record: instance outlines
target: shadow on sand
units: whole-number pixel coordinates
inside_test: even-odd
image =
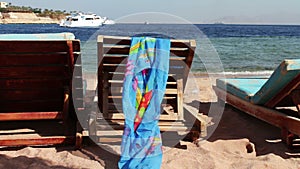
[[[281,133],[280,129],[265,122],[243,112],[225,103],[224,111],[221,119],[219,123],[214,123],[212,118],[213,125],[217,125],[217,127],[210,137],[206,141],[213,142],[220,140],[229,140],[242,139],[246,138],[255,145],[256,156],[266,155],[272,153],[278,155],[284,159],[300,157],[299,153],[300,147],[288,148],[281,140]],[[209,111],[212,106],[221,106],[216,102],[211,102],[203,103],[198,101],[194,101],[188,105],[194,106],[198,105],[199,113],[207,114],[209,117]]]

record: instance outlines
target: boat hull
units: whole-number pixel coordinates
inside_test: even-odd
[[[100,21],[96,22],[95,21],[91,22],[87,22],[83,21],[79,22],[75,21],[64,21],[66,22],[62,22],[60,25],[60,26],[65,27],[91,27],[93,28],[102,26],[104,24]]]

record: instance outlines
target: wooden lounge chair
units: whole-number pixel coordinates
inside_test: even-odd
[[[80,41],[75,39],[75,36],[71,33],[55,33],[53,34],[4,34],[0,35],[0,124],[0,146],[21,146],[44,145],[69,144],[77,144],[79,147],[81,140],[80,135],[76,135],[76,130],[77,120],[75,110],[80,110],[83,108],[82,95],[82,90],[80,52]],[[73,97],[74,90],[76,90],[76,96]]]
[[[131,37],[105,36],[100,35],[98,38],[98,94],[98,101],[99,107],[105,121],[98,129],[103,131],[110,128],[122,130],[124,122],[124,116],[122,110],[122,89],[125,69],[126,67],[126,58],[128,57],[131,41]],[[187,79],[194,55],[196,44],[195,40],[177,40],[171,39],[171,50],[169,74],[166,91],[162,106],[164,112],[161,114],[159,123],[161,131],[177,131],[188,130],[189,128],[183,124],[184,118],[183,98],[183,94]],[[200,132],[201,128],[199,120],[189,130]]]
[[[216,86],[213,87],[219,99],[225,101],[229,104],[251,115],[282,129],[282,138],[284,142],[291,146],[295,137],[300,136],[300,117],[299,119],[300,111],[300,59],[296,59],[294,60],[284,60],[271,75],[270,78],[235,78],[217,79]],[[286,109],[291,106],[292,109]],[[289,114],[285,111],[289,110]]]

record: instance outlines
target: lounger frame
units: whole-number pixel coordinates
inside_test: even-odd
[[[80,57],[80,40],[71,40],[45,39],[44,38],[29,40],[23,39],[19,40],[15,39],[4,40],[0,40],[0,112],[0,123],[2,127],[0,127],[0,146],[21,146],[44,145],[71,144],[75,145],[80,148],[81,140],[81,136],[77,129],[78,125],[75,110],[82,110],[83,106],[81,60]],[[27,132],[23,130],[19,131],[18,127],[22,128],[25,123],[39,124],[51,122],[62,124],[64,130],[62,135],[51,135],[51,131],[46,135],[31,130]],[[13,123],[13,130],[9,130],[6,125]],[[49,34],[42,35],[38,35],[46,38]],[[73,97],[72,92],[76,92],[76,96]]]
[[[264,105],[259,105],[253,104],[238,97],[224,90],[217,87],[218,86],[213,86],[214,91],[218,97],[219,101],[224,101],[238,109],[264,121],[281,129],[282,140],[289,146],[293,146],[293,140],[298,136],[300,136],[300,118],[296,116],[292,116],[284,113],[277,109],[275,109],[279,106],[291,106],[291,105],[295,106],[297,111],[298,111],[298,115],[300,115],[299,107],[300,103],[300,74],[295,78],[283,88],[272,98]]]
[[[124,126],[124,116],[122,112],[122,90],[125,68],[126,70],[126,62],[129,52],[131,41],[131,37],[109,36],[98,35],[98,102],[99,108],[102,114],[102,118],[105,120],[103,123],[99,122],[101,127],[98,126],[99,130],[107,130],[112,128],[116,130],[122,130]],[[196,46],[196,40],[179,40],[171,39],[171,50],[169,76],[168,78],[166,92],[163,101],[162,108],[165,111],[161,114],[159,123],[161,131],[171,131],[188,130],[189,128],[182,123],[184,120],[183,95],[187,79],[191,66]],[[199,132],[201,131],[201,126],[198,120],[191,129],[192,130]]]

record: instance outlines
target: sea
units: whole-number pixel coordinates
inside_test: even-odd
[[[97,47],[96,40],[98,35],[127,36],[150,36],[174,39],[195,39],[197,44],[195,55],[192,65],[192,72],[203,73],[215,73],[238,74],[267,74],[272,72],[280,63],[284,59],[300,59],[300,25],[242,25],[220,24],[122,24],[106,25],[99,28],[71,28],[61,27],[57,24],[0,24],[0,28],[1,34],[41,33],[49,33],[70,32],[74,33],[75,37],[80,40],[81,44],[82,58],[84,72],[96,72],[97,66]]]

